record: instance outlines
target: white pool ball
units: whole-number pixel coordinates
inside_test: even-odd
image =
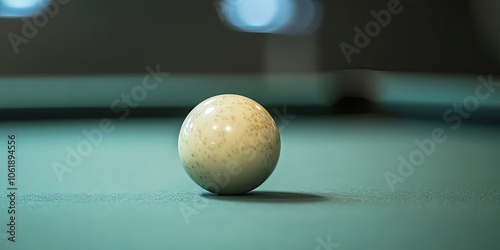
[[[230,195],[246,193],[258,187],[269,177],[275,168],[279,159],[281,143],[278,127],[269,113],[258,103],[246,97],[232,94],[225,94],[212,97],[198,104],[188,115],[182,125],[179,135],[178,144],[179,156],[186,172],[193,181],[206,190],[218,194]]]

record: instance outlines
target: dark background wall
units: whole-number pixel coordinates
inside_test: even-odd
[[[24,21],[19,19],[0,19],[0,75],[35,74],[87,74],[144,72],[144,66],[158,63],[162,65],[162,70],[170,72],[281,72],[324,71],[355,68],[398,71],[474,73],[499,73],[498,56],[485,46],[483,33],[493,30],[487,22],[478,23],[471,1],[461,0],[400,0],[404,8],[401,13],[393,16],[391,22],[358,54],[352,55],[352,62],[348,63],[339,47],[340,42],[353,43],[355,25],[362,28],[373,19],[369,11],[385,9],[389,0],[323,0],[324,14],[323,22],[315,34],[307,36],[290,36],[236,32],[227,28],[221,22],[211,0],[144,0],[140,1],[110,0],[71,0],[65,5],[60,6],[59,12],[26,43],[19,46],[19,52],[15,53],[6,35],[12,32],[20,35]]]

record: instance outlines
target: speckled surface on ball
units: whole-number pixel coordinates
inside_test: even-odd
[[[241,194],[252,190],[259,186],[269,177],[276,167],[279,158],[281,145],[279,131],[272,117],[261,105],[251,99],[240,95],[226,94],[212,97],[198,104],[188,115],[182,125],[179,135],[178,145],[179,155],[184,168],[191,179],[204,189],[217,194]]]

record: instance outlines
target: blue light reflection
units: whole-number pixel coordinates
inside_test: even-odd
[[[321,22],[323,11],[322,6],[319,2],[312,0],[220,0],[219,5],[220,11],[223,16],[223,22],[233,29],[244,32],[271,33],[295,35],[303,35],[315,32]]]
[[[0,17],[26,17],[33,16],[42,11],[44,7],[48,4],[50,0],[0,0]]]

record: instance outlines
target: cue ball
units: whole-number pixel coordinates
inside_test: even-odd
[[[225,94],[212,97],[198,104],[188,115],[182,125],[179,135],[178,144],[179,156],[186,172],[193,181],[206,190],[217,194],[226,195],[243,194],[256,188],[264,182],[271,174],[275,168],[279,159],[281,143],[278,127],[269,113],[258,103],[246,97],[232,94]]]

